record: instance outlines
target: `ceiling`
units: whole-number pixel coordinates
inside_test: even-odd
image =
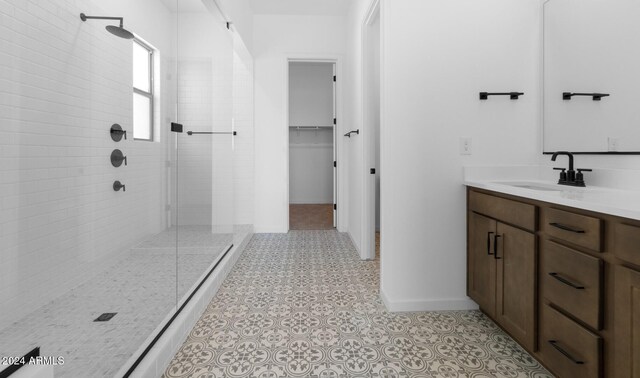
[[[254,14],[261,15],[345,15],[351,3],[351,0],[250,0]]]
[[[204,5],[202,0],[161,0],[172,12],[176,12],[178,9],[178,2],[179,4],[179,9],[181,13],[184,12],[186,13],[191,12],[200,12],[206,9]]]

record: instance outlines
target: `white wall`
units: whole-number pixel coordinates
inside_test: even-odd
[[[218,0],[222,9],[225,14],[233,24],[232,28],[243,42],[248,53],[251,54],[253,50],[253,13],[250,2],[249,0]],[[210,2],[212,0],[205,0]]]
[[[369,45],[367,57],[370,63],[370,69],[366,72],[370,90],[368,102],[369,106],[368,115],[368,119],[373,127],[374,138],[373,139],[373,154],[374,168],[376,168],[375,187],[375,224],[376,230],[380,230],[380,205],[381,201],[380,194],[380,184],[381,180],[380,163],[380,142],[380,77],[381,74],[380,69],[380,37],[380,16],[378,15],[368,27],[368,43]]]
[[[289,120],[290,126],[333,126],[333,65],[329,63],[297,62],[291,62],[289,65]]]
[[[382,1],[382,33],[383,37],[382,88],[381,170],[383,177],[381,192],[382,231],[381,293],[390,310],[420,310],[474,307],[466,295],[466,242],[465,189],[462,184],[462,166],[469,165],[531,164],[538,161],[540,152],[539,109],[540,3],[536,0],[521,1],[491,0],[480,2],[469,0],[446,0],[424,2],[419,0]],[[527,94],[516,102],[501,97],[479,102],[478,91],[522,91]],[[460,156],[459,137],[473,137],[473,156]]]
[[[340,58],[345,51],[345,17],[319,16],[284,16],[263,15],[254,17],[254,37],[253,50],[255,70],[255,184],[257,189],[255,195],[255,232],[288,232],[288,164],[287,83],[287,57],[296,58],[323,58],[327,57]],[[338,103],[338,122],[340,127],[341,117],[341,107]],[[337,147],[340,154],[341,141]],[[339,75],[337,87],[341,85]]]
[[[345,124],[344,132],[361,128],[363,127],[363,107],[362,88],[363,84],[362,71],[363,58],[362,53],[362,24],[371,0],[354,0],[347,16],[347,30],[346,34],[347,54],[344,78],[345,82]],[[348,205],[348,232],[357,250],[361,253],[362,243],[362,216],[363,182],[365,170],[363,159],[363,149],[362,138],[357,136],[348,139],[345,145],[347,159],[348,183],[347,201]]]
[[[254,110],[254,92],[253,59],[240,37],[237,33],[234,38],[233,93],[233,104],[234,130],[239,133],[234,139],[234,165],[233,169],[234,181],[234,199],[235,205],[234,212],[236,225],[253,225],[254,221],[254,122],[253,114]]]
[[[325,128],[317,130],[290,130],[289,135],[290,146],[289,189],[290,204],[333,204],[333,130]],[[292,62],[289,66],[289,126],[333,126],[333,63]]]
[[[165,227],[167,136],[167,131],[160,133],[158,142],[132,141],[132,93],[131,42],[115,37],[104,30],[105,21],[80,21],[79,14],[117,14],[125,17],[125,26],[158,48],[161,56],[160,111],[157,115],[160,128],[164,131],[173,115],[175,100],[175,84],[171,76],[163,75],[170,71],[175,32],[172,14],[160,2],[149,0],[131,2],[122,0],[83,2],[81,9],[73,2],[60,0],[35,2],[0,0],[0,55],[0,85],[3,89],[0,95],[0,154],[3,163],[0,167],[0,283],[0,329],[72,288],[112,262],[132,245]],[[109,128],[115,121],[128,130],[129,140],[118,143],[111,141]],[[108,158],[115,147],[121,149],[128,158],[128,167],[113,168]],[[115,179],[126,184],[126,192],[113,192],[112,185]]]

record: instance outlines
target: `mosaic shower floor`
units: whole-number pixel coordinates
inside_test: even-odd
[[[212,234],[210,227],[189,226],[179,228],[178,240],[179,252],[176,256],[176,229],[169,229],[142,242],[114,264],[101,272],[92,279],[46,305],[4,330],[0,331],[0,356],[12,356],[17,351],[27,351],[39,345],[43,356],[64,356],[64,365],[54,366],[55,377],[113,377],[160,324],[176,305],[176,298],[182,298],[233,240],[234,234]],[[92,322],[103,312],[118,312],[109,322]]]
[[[254,235],[240,259],[166,370],[164,378],[189,377],[215,378],[230,377],[256,377],[263,378],[296,377],[331,378],[362,377],[390,378],[401,377],[467,377],[482,378],[511,377],[552,377],[544,368],[492,322],[479,311],[425,312],[394,314],[387,312],[379,297],[379,261],[361,261],[348,236],[334,231],[292,231],[288,234],[270,234]]]

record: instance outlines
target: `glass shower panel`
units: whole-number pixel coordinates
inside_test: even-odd
[[[0,0],[0,217],[0,356],[20,357],[39,347],[41,355],[49,358],[55,377],[122,376],[139,354],[144,343],[157,332],[166,318],[175,311],[177,278],[176,260],[175,213],[169,204],[172,195],[170,162],[176,141],[169,131],[169,121],[176,119],[176,1],[50,0],[26,1]],[[123,26],[154,52],[147,75],[153,97],[141,106],[150,109],[145,121],[149,140],[134,140],[133,40],[122,38],[127,33],[117,27],[120,21],[94,17],[123,17]],[[0,365],[3,373],[17,366]]]
[[[180,307],[193,288],[201,282],[230,248],[233,242],[234,201],[233,194],[233,144],[234,140],[232,120],[233,112],[233,35],[213,2],[187,4],[183,2],[179,4],[178,25],[178,97],[177,101],[178,121],[184,128],[184,132],[178,135],[177,151],[178,275],[177,298]]]

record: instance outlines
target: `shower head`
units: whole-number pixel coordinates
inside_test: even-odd
[[[92,16],[88,16],[81,12],[80,17],[82,21],[86,21],[88,19],[119,20],[121,25],[117,26],[110,25],[106,26],[106,30],[112,34],[118,37],[126,39],[131,39],[135,38],[134,34],[127,30],[123,26],[123,17],[112,17]]]
[[[118,37],[126,39],[131,39],[135,38],[133,34],[129,31],[125,29],[121,26],[120,27],[112,25],[108,25],[107,27],[106,25],[106,30],[108,31],[112,34]]]

